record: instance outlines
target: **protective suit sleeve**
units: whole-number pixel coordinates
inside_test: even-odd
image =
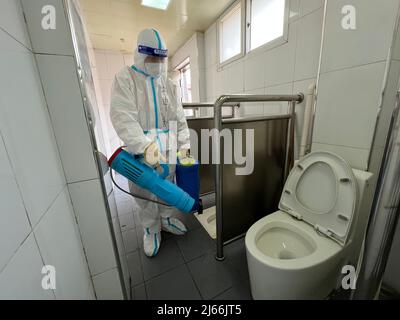
[[[186,118],[182,104],[180,89],[179,85],[174,82],[173,84],[176,101],[177,111],[177,119],[178,139],[177,144],[178,150],[182,150],[183,149],[188,150],[191,148],[190,143],[190,134],[186,119]]]
[[[114,80],[112,87],[110,110],[110,116],[113,126],[121,140],[126,144],[129,152],[136,155],[143,154],[145,149],[152,141],[144,133],[143,129],[138,121],[138,109],[136,103],[135,94],[130,90],[129,85],[126,80],[117,75]]]

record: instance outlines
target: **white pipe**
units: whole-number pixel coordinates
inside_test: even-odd
[[[315,82],[308,87],[308,89],[306,99],[306,104],[304,113],[304,117],[302,133],[301,139],[300,150],[299,158],[302,158],[304,156],[310,151],[311,147],[311,142],[309,136],[309,135],[311,128],[311,120],[315,95],[316,86]]]

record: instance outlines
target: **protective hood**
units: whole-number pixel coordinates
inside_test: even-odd
[[[160,33],[155,29],[146,29],[139,33],[137,42],[137,46],[134,50],[134,63],[137,68],[150,76],[157,77],[161,75],[167,75],[168,65],[168,60],[167,56],[168,52],[166,48],[165,42]],[[149,56],[153,56],[164,57],[163,62],[158,66],[153,63],[145,63],[145,59]]]

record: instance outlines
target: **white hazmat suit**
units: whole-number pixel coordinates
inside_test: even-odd
[[[120,138],[126,145],[129,152],[136,155],[143,154],[151,143],[156,142],[159,150],[163,157],[168,160],[171,154],[176,157],[177,150],[190,150],[190,136],[180,97],[180,87],[167,77],[167,52],[165,44],[159,32],[153,29],[146,29],[138,35],[138,46],[135,50],[133,67],[124,67],[115,77],[112,88],[110,117],[113,125]],[[186,228],[179,220],[172,217],[175,209],[166,207],[152,202],[136,199],[139,209],[139,217],[144,230],[144,251],[147,256],[155,256],[160,248],[161,236],[160,229],[179,235],[185,234]],[[130,182],[130,192],[159,201],[155,196]],[[175,174],[175,164],[170,164],[170,174],[167,179],[174,182]],[[154,63],[149,57],[161,56],[160,63]]]

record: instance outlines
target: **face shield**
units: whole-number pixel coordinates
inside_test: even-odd
[[[146,46],[140,45],[139,44],[138,49],[139,53],[145,56],[144,61],[144,71],[148,74],[153,77],[157,77],[164,73],[166,73],[167,69],[168,50],[162,49],[158,49]]]

